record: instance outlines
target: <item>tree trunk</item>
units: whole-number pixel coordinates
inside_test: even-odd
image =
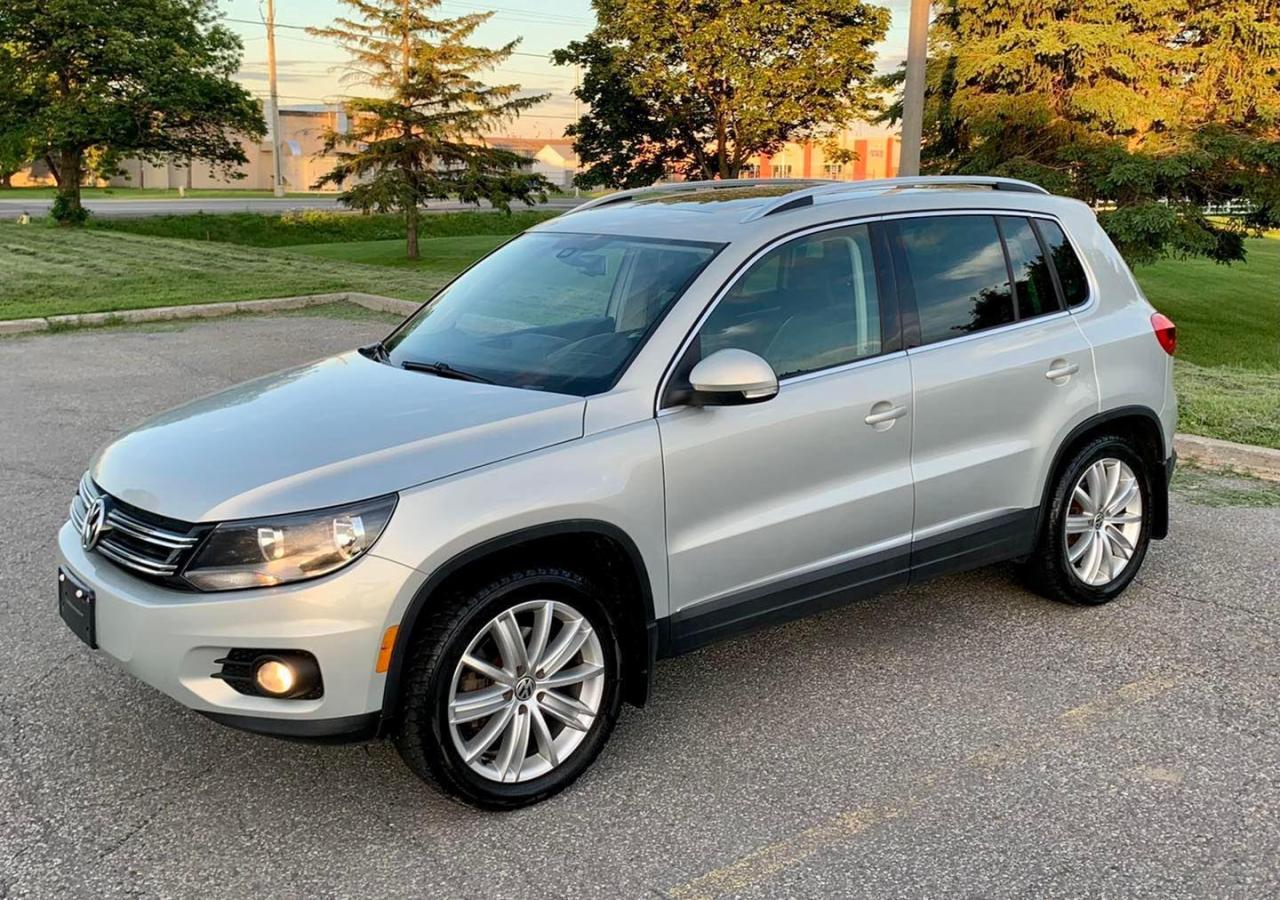
[[[5,171],[7,172],[0,173],[0,188],[7,189],[12,189],[12,177],[14,173]]]
[[[53,158],[52,154],[45,154],[44,159],[47,165],[56,185],[61,185],[61,176],[58,167]]]
[[[420,258],[418,235],[418,227],[420,212],[416,202],[408,207],[405,212],[406,220],[407,246],[407,259],[416,260]]]
[[[64,150],[58,153],[57,167],[60,175],[58,182],[57,197],[53,210],[55,217],[63,224],[81,224],[86,216],[81,201],[81,183],[83,176],[83,149],[77,148]]]

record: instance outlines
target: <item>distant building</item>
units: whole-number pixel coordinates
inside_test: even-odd
[[[241,178],[230,177],[204,163],[187,164],[180,161],[153,163],[135,158],[123,160],[119,166],[123,173],[99,184],[103,186],[172,189],[238,189],[273,190],[272,141],[269,136],[260,141],[241,141],[247,162],[235,169]],[[324,136],[330,128],[343,134],[349,127],[348,113],[341,104],[288,106],[280,108],[282,171],[285,188],[289,191],[310,191],[318,179],[333,168],[337,156],[322,154]],[[515,152],[529,160],[532,172],[541,174],[559,188],[571,187],[578,163],[570,141],[515,138],[496,136],[485,139],[490,145]],[[14,187],[53,185],[53,179],[46,165],[39,160],[13,176]],[[337,186],[327,186],[324,190],[337,191]]]
[[[485,141],[491,146],[517,153],[529,160],[532,172],[542,175],[557,187],[563,189],[572,187],[573,178],[578,172],[579,160],[573,149],[572,141],[561,139],[551,140],[490,136]]]
[[[776,154],[760,154],[752,158],[742,173],[743,178],[821,178],[837,180],[865,180],[897,177],[900,160],[900,140],[898,135],[865,127],[845,131],[830,141],[788,143]],[[844,161],[826,151],[831,145],[853,154],[853,160]]]

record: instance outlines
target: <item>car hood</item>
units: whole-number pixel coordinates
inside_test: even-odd
[[[92,478],[108,493],[141,509],[188,522],[214,521],[309,510],[377,496],[581,437],[585,402],[582,398],[443,378],[379,363],[354,351],[251,381],[165,412],[114,441],[98,455],[91,468]]]

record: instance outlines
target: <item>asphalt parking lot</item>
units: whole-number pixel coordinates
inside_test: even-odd
[[[104,330],[0,339],[0,896],[200,896],[893,897],[1260,897],[1280,893],[1280,497],[1244,481],[1194,474],[1176,494],[1172,536],[1153,547],[1139,581],[1121,600],[1100,609],[1065,608],[1028,594],[1004,566],[947,579],[726,643],[660,666],[655,701],[645,710],[627,709],[599,763],[569,791],[538,807],[507,814],[481,813],[446,800],[408,774],[390,745],[313,746],[236,733],[187,711],[90,652],[62,625],[54,606],[54,536],[93,449],[153,412],[260,373],[357,345],[387,331],[385,321],[307,315],[235,318],[147,330]]]

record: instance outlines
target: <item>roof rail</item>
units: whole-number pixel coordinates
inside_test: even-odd
[[[875,180],[826,182],[789,193],[749,213],[742,221],[748,222],[793,209],[813,205],[816,197],[837,194],[919,187],[930,187],[959,189],[977,187],[995,190],[1049,195],[1049,191],[1033,183],[1016,179],[984,176],[914,176]]]
[[[826,179],[784,178],[756,178],[752,179],[724,179],[660,183],[645,187],[617,191],[587,202],[567,211],[565,215],[637,199],[646,195],[747,188],[754,187],[795,185],[800,187],[836,186],[845,183]]]

